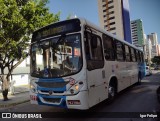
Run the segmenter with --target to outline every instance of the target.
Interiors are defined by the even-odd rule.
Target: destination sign
[[[53,36],[58,35],[60,35],[72,32],[76,32],[80,31],[80,23],[79,19],[71,19],[73,20],[68,20],[64,21],[49,25],[34,32],[32,38],[32,42],[41,40],[42,39]]]

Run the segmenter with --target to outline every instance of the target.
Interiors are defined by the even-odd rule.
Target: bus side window
[[[124,53],[123,44],[119,41],[116,40],[116,48],[117,60],[122,61],[124,61],[125,57],[124,59]]]
[[[90,37],[86,31],[85,34],[85,39],[86,37],[85,46],[85,50],[86,58],[87,60],[91,60],[90,52],[89,47],[90,49],[89,44],[89,38],[90,40],[89,36]]]
[[[134,51],[135,60],[137,63],[137,56],[135,48]]]
[[[137,62],[141,62],[140,61],[139,51],[137,50],[136,52]]]
[[[132,60],[131,49],[130,45],[129,47],[128,45],[130,56],[130,63]]]
[[[131,51],[132,61],[135,62],[136,61],[135,57],[134,50],[131,46]]]
[[[114,61],[115,59],[115,53],[114,49],[113,38],[108,36],[104,34],[103,35],[103,42],[104,48],[104,52],[105,56],[104,54],[106,60],[110,60]]]
[[[139,51],[138,50],[139,62],[142,62],[142,59]]]
[[[129,62],[131,61],[130,55],[129,46],[127,45],[125,45],[125,53],[126,61]]]
[[[144,59],[143,52],[140,52],[141,58],[142,58],[142,62],[144,62]]]
[[[102,45],[101,38],[99,36],[92,34],[88,32],[84,32],[86,33],[85,51],[86,51],[87,67],[87,69],[90,70],[101,68],[104,66],[104,61],[103,56]]]
[[[97,60],[103,60],[102,57],[102,51],[101,42],[99,37],[95,37],[96,41],[97,39],[97,45],[96,43],[97,47],[93,48],[92,49],[92,59]],[[93,39],[93,41],[94,41],[94,40]]]

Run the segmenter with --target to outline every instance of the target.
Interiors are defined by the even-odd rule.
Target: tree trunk
[[[4,101],[7,101],[8,99],[8,93],[10,85],[10,78],[9,78],[11,74],[11,73],[13,70],[13,62],[9,63],[11,64],[11,68],[9,64],[8,68],[8,72],[9,71],[6,77],[4,74],[4,68],[1,67],[2,79],[2,89],[3,91],[2,92]]]
[[[6,79],[6,76],[3,75],[3,79],[2,86],[3,91],[2,92],[4,101],[7,101],[8,100],[8,96],[9,86],[9,80]]]
[[[8,100],[8,89],[6,89],[2,91],[3,96],[3,100],[6,101]]]

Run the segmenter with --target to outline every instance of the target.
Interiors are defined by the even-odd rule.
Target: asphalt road
[[[148,118],[148,117],[152,116],[156,116],[156,112],[160,112],[160,105],[157,100],[156,94],[156,90],[160,84],[160,71],[153,71],[153,75],[145,77],[142,81],[142,85],[135,85],[119,93],[114,102],[110,104],[107,100],[95,106],[89,110],[85,111],[72,110],[68,110],[59,108],[45,106],[31,105],[29,102],[24,104],[18,105],[14,107],[2,110],[0,110],[0,112],[10,112],[15,113],[13,112],[23,113],[27,112],[36,113],[47,112],[48,114],[49,115],[54,114],[51,116],[55,116],[55,118],[50,119],[52,118],[44,119],[45,118],[39,119],[35,119],[37,120],[41,120],[48,121],[46,120],[59,121],[83,121],[113,121],[158,121],[158,119],[156,118]],[[22,120],[31,121],[34,119],[12,119],[13,121]],[[71,117],[67,118],[66,116],[67,112],[69,115],[71,114],[75,117]],[[3,121],[7,120],[11,121],[11,119],[2,119]],[[139,118],[143,116],[146,116],[147,118]],[[57,112],[61,112],[62,113],[57,113]],[[117,115],[117,118],[113,118],[116,117]],[[135,117],[133,116],[136,115]],[[138,115],[139,117],[136,116]],[[123,118],[118,118],[121,117]]]

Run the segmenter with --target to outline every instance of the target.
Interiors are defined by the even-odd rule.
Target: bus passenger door
[[[89,107],[90,107],[98,103],[104,99],[102,98],[106,99],[103,96],[105,92],[104,81],[104,77],[105,77],[103,68],[104,66],[104,62],[103,55],[101,38],[98,36],[94,34],[87,32],[86,35],[87,38],[85,42],[85,51],[86,55],[87,71],[87,78],[89,94]]]

